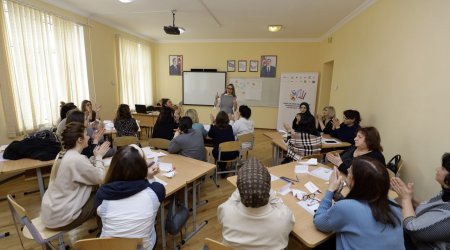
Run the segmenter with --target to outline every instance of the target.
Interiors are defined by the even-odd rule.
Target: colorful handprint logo
[[[295,90],[296,89],[292,90],[291,91],[289,95],[290,100],[293,101],[304,100],[306,96],[307,92],[302,89],[299,89]]]

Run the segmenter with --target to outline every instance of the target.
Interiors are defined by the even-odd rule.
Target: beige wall
[[[434,180],[435,168],[440,166],[440,158],[443,153],[450,150],[449,144],[450,132],[450,116],[448,111],[450,88],[450,14],[450,1],[440,0],[423,1],[417,0],[379,0],[377,3],[332,35],[334,43],[323,42],[321,48],[321,64],[334,59],[334,68],[330,103],[336,107],[341,118],[343,109],[352,108],[358,109],[362,114],[363,124],[376,126],[380,130],[386,158],[390,158],[397,153],[402,155],[406,165],[401,174],[406,180],[415,182],[416,193],[419,198],[424,199],[436,193],[440,188]]]
[[[184,62],[183,64],[184,70],[189,70],[192,68],[212,68],[222,71],[226,71],[226,61],[228,60],[247,60],[247,64],[251,60],[260,60],[261,55],[277,55],[277,77],[279,78],[282,72],[320,72],[319,55],[319,43],[309,43],[291,42],[277,43],[249,42],[243,43],[239,42],[221,43],[210,42],[212,43],[170,43],[157,45],[156,74],[157,89],[156,94],[158,98],[166,97],[171,99],[176,103],[182,100],[182,76],[169,76],[169,55],[183,55]],[[276,128],[277,118],[277,108],[257,107],[252,107],[252,118],[257,128]],[[199,113],[201,122],[205,123],[209,123],[209,115],[212,111],[212,107],[204,107],[194,106]],[[259,72],[250,72],[231,72],[227,73],[227,78],[232,77],[259,77]],[[210,100],[213,101],[213,95]]]

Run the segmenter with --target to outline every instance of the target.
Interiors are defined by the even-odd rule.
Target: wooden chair
[[[121,147],[126,146],[132,144],[139,144],[139,139],[135,136],[123,136],[119,137],[116,137],[113,141],[113,148],[117,150],[118,147]]]
[[[221,187],[217,184],[218,174],[231,173],[237,174],[237,169],[239,161],[241,157],[241,143],[238,141],[227,141],[229,142],[224,142],[219,144],[219,148],[218,157],[216,163],[216,168],[214,177],[214,181],[217,187]],[[238,156],[232,159],[228,160],[222,160],[222,154],[229,152],[238,152]],[[234,168],[230,170],[226,170],[220,171],[219,168],[219,163],[224,163],[229,164],[233,166],[234,164]]]
[[[51,230],[45,227],[41,221],[40,217],[30,220],[26,209],[17,203],[11,194],[7,195],[8,204],[10,208],[16,230],[23,248],[22,240],[19,228],[17,226],[17,221],[24,227],[22,232],[24,237],[29,239],[33,239],[45,249],[51,248],[52,249],[57,249],[51,243],[52,240],[58,239],[58,249],[62,250],[66,249],[64,242],[63,236],[65,232],[61,231]]]
[[[87,239],[79,240],[73,245],[76,250],[93,250],[91,249],[100,250],[121,250],[125,249],[128,250],[139,249],[143,249],[143,244],[142,239],[128,238],[95,238],[91,239]]]
[[[245,134],[238,136],[237,135],[237,139],[241,144],[241,153],[242,155],[244,151],[246,154],[245,160],[246,159],[247,161],[248,157],[248,152],[251,150],[253,150],[254,142],[254,134],[252,133],[247,133],[249,134]]]
[[[165,150],[167,150],[169,146],[170,142],[171,141],[166,139],[160,138],[150,138],[149,141],[149,145],[158,149]]]
[[[209,238],[205,238],[205,245],[207,246],[208,250],[231,250],[234,249],[222,243],[215,240]]]

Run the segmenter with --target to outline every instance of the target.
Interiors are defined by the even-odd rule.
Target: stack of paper
[[[300,165],[296,165],[295,167],[295,171],[296,175],[298,173],[309,173],[309,169],[308,171],[309,166],[307,165],[302,164]]]
[[[317,165],[318,163],[317,158],[309,158],[311,159],[303,160],[301,160],[298,162],[304,165]]]
[[[297,202],[297,204],[303,208],[312,215],[314,215],[316,210],[317,210],[320,204],[320,200],[316,199],[309,199],[311,200]]]
[[[150,147],[146,147],[142,148],[142,149],[146,158],[152,158],[165,156],[167,154],[160,152],[156,152],[151,150]]]
[[[330,178],[333,171],[334,170],[322,167],[318,167],[318,168],[310,172],[310,174],[314,176],[322,179],[326,181],[328,181]]]

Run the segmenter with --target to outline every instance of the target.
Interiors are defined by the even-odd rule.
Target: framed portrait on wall
[[[234,72],[235,70],[235,60],[227,60],[227,72]]]
[[[183,56],[181,55],[169,55],[169,75],[179,76],[182,74],[183,68]]]
[[[246,72],[247,70],[247,61],[245,60],[239,60],[238,63],[238,72]]]
[[[249,69],[250,72],[258,72],[258,60],[250,60],[250,64]]]
[[[278,56],[272,55],[265,55],[261,56],[261,68],[260,77],[276,77],[277,57]]]

